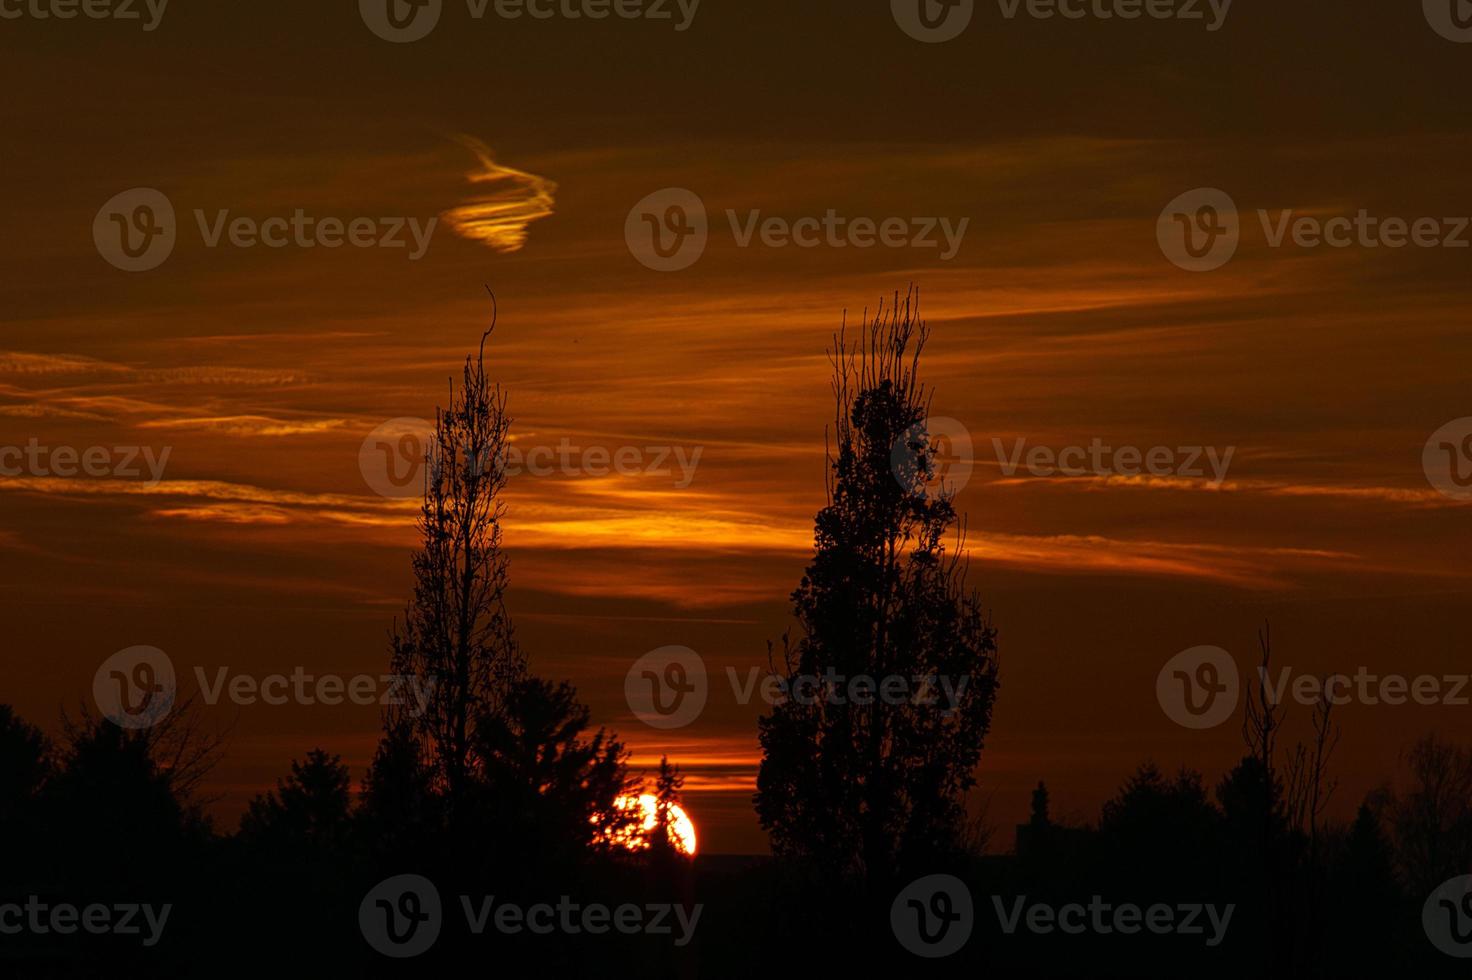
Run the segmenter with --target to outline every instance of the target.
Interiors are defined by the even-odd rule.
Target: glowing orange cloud
[[[459,137],[460,141],[476,155],[482,169],[466,174],[472,184],[485,185],[487,192],[444,213],[445,222],[463,238],[480,241],[498,252],[514,252],[525,246],[529,223],[553,215],[554,196],[557,186],[553,181],[496,163],[488,146],[472,137]]]

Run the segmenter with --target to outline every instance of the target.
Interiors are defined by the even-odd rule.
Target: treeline
[[[274,790],[254,798],[234,834],[218,834],[196,789],[211,760],[196,753],[207,744],[179,712],[153,728],[130,730],[90,715],[67,725],[56,744],[0,704],[0,904],[38,905],[43,926],[0,936],[0,973],[17,977],[261,975],[264,970],[351,969],[366,974],[385,967],[364,942],[357,911],[364,895],[383,878],[419,873],[438,885],[448,906],[462,893],[530,905],[570,894],[611,905],[684,893],[689,869],[660,820],[652,829],[633,825],[633,814],[618,801],[639,782],[625,771],[618,744],[587,730],[587,712],[567,688],[529,679],[514,690],[505,719],[485,728],[488,739],[461,800],[451,805],[410,741],[386,736],[359,791],[341,759],[318,748],[294,764]],[[607,957],[617,938],[580,949],[575,938],[520,949],[514,936],[473,937],[448,929],[422,964],[491,956],[573,970],[588,956]],[[106,931],[59,930],[50,915],[55,907],[107,907]],[[629,941],[621,952],[632,964],[660,962],[663,950]],[[666,804],[677,800],[680,776],[666,764],[655,787]]]
[[[0,961],[14,976],[260,976],[268,970],[392,972],[394,965],[365,944],[359,904],[376,884],[395,875],[420,875],[435,885],[445,904],[441,936],[417,965],[486,960],[515,976],[524,963],[574,976],[611,957],[616,975],[666,973],[667,943],[615,933],[598,939],[505,934],[469,935],[458,903],[461,894],[528,906],[572,896],[611,907],[685,893],[690,865],[678,851],[670,823],[683,777],[666,759],[649,790],[656,798],[652,821],[635,806],[645,781],[628,769],[629,754],[615,735],[590,727],[590,712],[571,685],[537,678],[520,648],[504,603],[508,564],[501,546],[503,468],[487,463],[502,458],[509,428],[505,398],[484,370],[484,337],[480,354],[468,359],[425,451],[419,548],[412,554],[413,593],[390,635],[390,668],[420,695],[388,708],[379,745],[357,791],[342,759],[318,747],[296,761],[274,789],[252,800],[235,833],[219,835],[206,816],[198,788],[219,754],[220,739],[202,729],[190,697],[171,691],[174,707],[133,728],[83,710],[55,746],[7,708],[0,709],[0,839],[4,848],[0,901],[47,910],[16,933],[0,935]],[[161,919],[162,942],[112,928],[65,930],[72,906],[139,906]]]
[[[1046,786],[1038,784],[1030,821],[1018,827],[1015,857],[982,861],[970,874],[986,895],[1020,896],[1055,907],[1100,895],[1117,905],[1199,904],[1233,909],[1218,943],[1211,932],[1155,937],[1000,934],[991,908],[980,910],[980,947],[987,962],[1022,970],[1021,975],[1069,975],[1082,962],[1092,963],[1100,976],[1180,976],[1186,963],[1192,976],[1236,975],[1326,977],[1394,975],[1452,976],[1465,965],[1435,948],[1423,924],[1423,908],[1438,887],[1472,868],[1472,750],[1429,734],[1408,746],[1401,778],[1368,794],[1349,821],[1303,820],[1278,769],[1265,770],[1258,758],[1247,756],[1212,787],[1192,768],[1166,775],[1150,762],[1140,766],[1089,826],[1071,826],[1050,817]]]
[[[124,728],[84,710],[55,742],[0,707],[0,967],[15,977],[308,975],[312,972],[417,977],[467,967],[500,976],[777,976],[859,969],[902,976],[1131,977],[1441,975],[1461,964],[1430,943],[1421,908],[1441,882],[1472,871],[1472,751],[1429,736],[1409,750],[1410,779],[1371,794],[1347,826],[1328,819],[1339,725],[1327,700],[1313,710],[1307,743],[1283,743],[1283,710],[1261,685],[1245,699],[1243,760],[1210,790],[1201,773],[1140,767],[1088,828],[1054,821],[1042,783],[1012,856],[985,854],[990,828],[974,808],[980,760],[1001,685],[998,632],[966,573],[964,528],[927,426],[931,395],[917,372],[927,334],[913,293],[835,336],[826,504],[814,520],[814,555],[792,597],[794,630],[768,649],[772,670],[792,684],[802,678],[944,679],[948,699],[789,698],[760,719],[755,815],[771,837],[773,859],[739,864],[688,860],[672,832],[682,776],[666,759],[647,788],[617,736],[595,728],[572,686],[536,676],[504,604],[509,571],[502,545],[506,397],[485,371],[484,348],[467,362],[424,452],[425,481],[411,596],[388,638],[390,670],[424,696],[388,709],[376,751],[358,787],[340,758],[319,747],[293,763],[274,790],[255,797],[234,833],[217,833],[198,793],[219,749],[185,696],[157,724]],[[692,913],[693,942],[676,947],[665,934],[468,930],[461,896],[523,905],[677,906]],[[86,905],[75,915],[125,915],[168,934],[157,944],[114,930],[6,930],[5,903]],[[1136,906],[1214,922],[1211,938],[1183,927],[1159,933],[1052,929],[1060,910],[1104,906]],[[412,887],[377,896],[376,888],[400,875],[433,882],[442,913]],[[414,930],[434,917],[443,928],[431,947],[414,949]],[[656,797],[652,821],[627,802],[646,789]],[[1264,632],[1261,678],[1268,676],[1272,648]]]

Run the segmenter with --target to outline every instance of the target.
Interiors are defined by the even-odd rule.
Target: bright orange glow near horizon
[[[615,802],[621,809],[635,812],[640,819],[639,827],[620,842],[630,850],[641,850],[649,847],[648,836],[658,826],[658,798],[652,794],[642,794],[638,796],[621,796]],[[689,856],[695,856],[697,849],[697,837],[694,822],[680,804],[671,804],[667,833],[676,851]]]

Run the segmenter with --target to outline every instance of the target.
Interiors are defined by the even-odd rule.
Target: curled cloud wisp
[[[481,192],[443,215],[447,223],[461,237],[484,243],[498,252],[509,253],[521,249],[527,240],[529,223],[553,215],[557,183],[545,178],[498,164],[493,158],[491,149],[483,143],[470,137],[459,137],[460,141],[474,153],[480,166],[466,177]]]

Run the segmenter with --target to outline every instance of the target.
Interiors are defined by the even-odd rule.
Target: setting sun
[[[655,829],[658,820],[657,809],[657,798],[652,794],[643,794],[637,797],[623,795],[615,803],[622,809],[639,811],[640,823],[638,829],[629,833],[621,842],[631,850],[639,850],[648,847],[648,834]],[[692,856],[696,853],[697,841],[694,823],[684,809],[678,804],[671,804],[669,830],[671,841],[678,852]]]

